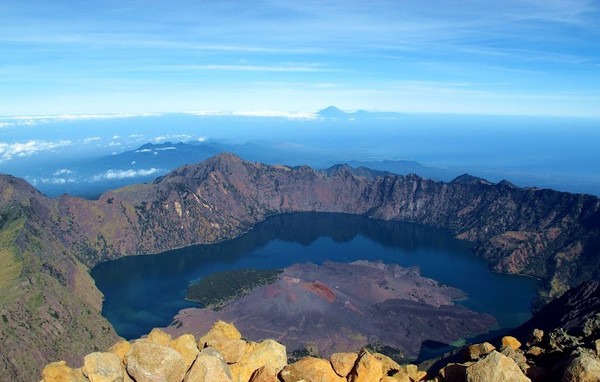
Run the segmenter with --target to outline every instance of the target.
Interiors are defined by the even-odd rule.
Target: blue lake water
[[[128,339],[136,338],[147,333],[154,327],[167,326],[178,310],[199,305],[184,301],[185,292],[189,283],[215,272],[246,268],[263,269],[282,268],[295,263],[311,262],[320,264],[326,261],[350,262],[361,259],[378,260],[407,267],[418,266],[422,275],[467,292],[468,298],[460,303],[474,310],[489,313],[496,317],[499,329],[517,326],[531,316],[531,304],[538,282],[531,278],[493,273],[489,269],[485,261],[473,254],[468,243],[459,241],[446,231],[410,223],[379,221],[352,215],[316,213],[302,213],[274,216],[259,224],[252,230],[239,238],[212,245],[198,245],[154,255],[127,257],[99,264],[90,273],[105,296],[103,314],[114,326],[118,334]]]

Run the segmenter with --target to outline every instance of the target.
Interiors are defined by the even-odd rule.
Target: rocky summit
[[[156,253],[193,244],[211,243],[239,236],[270,215],[297,212],[339,212],[364,215],[376,219],[417,222],[445,229],[474,244],[474,252],[486,260],[494,271],[534,276],[541,279],[540,302],[550,301],[583,281],[600,278],[600,203],[598,197],[531,188],[522,189],[506,184],[460,179],[449,184],[411,176],[350,171],[345,165],[325,172],[305,167],[270,166],[248,162],[229,154],[222,154],[200,163],[181,167],[150,184],[134,185],[105,193],[97,200],[85,200],[65,195],[55,199],[47,198],[25,181],[8,175],[0,175],[0,355],[0,380],[31,381],[38,376],[42,365],[60,358],[73,365],[82,365],[81,355],[108,347],[118,339],[110,323],[101,315],[102,297],[89,274],[89,269],[100,262],[128,255]]]
[[[63,361],[48,364],[42,371],[42,382],[94,382],[98,381],[175,382],[410,382],[422,381],[443,382],[540,382],[544,381],[591,382],[600,380],[600,312],[582,324],[589,329],[583,336],[572,336],[559,327],[547,333],[537,328],[533,330],[524,345],[516,337],[506,336],[498,340],[496,345],[487,342],[469,345],[458,352],[460,360],[446,364],[436,372],[424,370],[413,364],[399,364],[386,355],[362,349],[358,352],[335,353],[326,359],[308,356],[289,363],[285,346],[269,338],[258,342],[244,340],[236,327],[223,321],[217,321],[207,333],[197,339],[188,333],[175,338],[156,328],[144,339],[118,342],[103,352],[95,352],[85,356],[83,367],[71,368]]]

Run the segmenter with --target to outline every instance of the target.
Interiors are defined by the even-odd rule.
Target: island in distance
[[[326,262],[321,266],[310,263],[292,265],[286,268],[273,283],[259,287],[243,297],[228,302],[221,309],[191,308],[180,311],[166,331],[174,336],[190,333],[200,336],[208,331],[216,319],[234,323],[251,340],[273,338],[286,345],[288,351],[300,354],[307,353],[325,357],[339,351],[356,351],[365,346],[372,346],[379,350],[386,349],[398,358],[417,358],[424,343],[431,342],[449,344],[466,336],[485,332],[496,322],[492,316],[475,312],[453,302],[466,297],[462,291],[421,276],[417,267],[404,268],[394,264],[385,264],[381,262],[359,261],[351,263]]]

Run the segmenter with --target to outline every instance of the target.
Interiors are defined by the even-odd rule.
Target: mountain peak
[[[328,118],[347,118],[349,114],[345,112],[338,108],[334,106],[330,106],[324,109],[320,110],[319,110],[317,114],[321,117]]]
[[[491,183],[485,179],[481,178],[466,173],[457,177],[450,182],[450,183],[455,184],[482,184],[491,185]]]

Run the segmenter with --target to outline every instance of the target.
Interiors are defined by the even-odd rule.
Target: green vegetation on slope
[[[248,294],[258,287],[270,284],[277,280],[282,271],[278,269],[270,270],[243,269],[212,274],[189,286],[187,290],[186,299],[192,301],[198,302],[208,308],[217,310],[223,307],[227,301],[240,298]]]
[[[18,234],[23,229],[25,218],[21,218],[7,222],[1,226],[0,235],[0,305],[12,297],[10,290],[19,277],[23,268],[22,260],[17,255],[18,250],[14,242]]]

